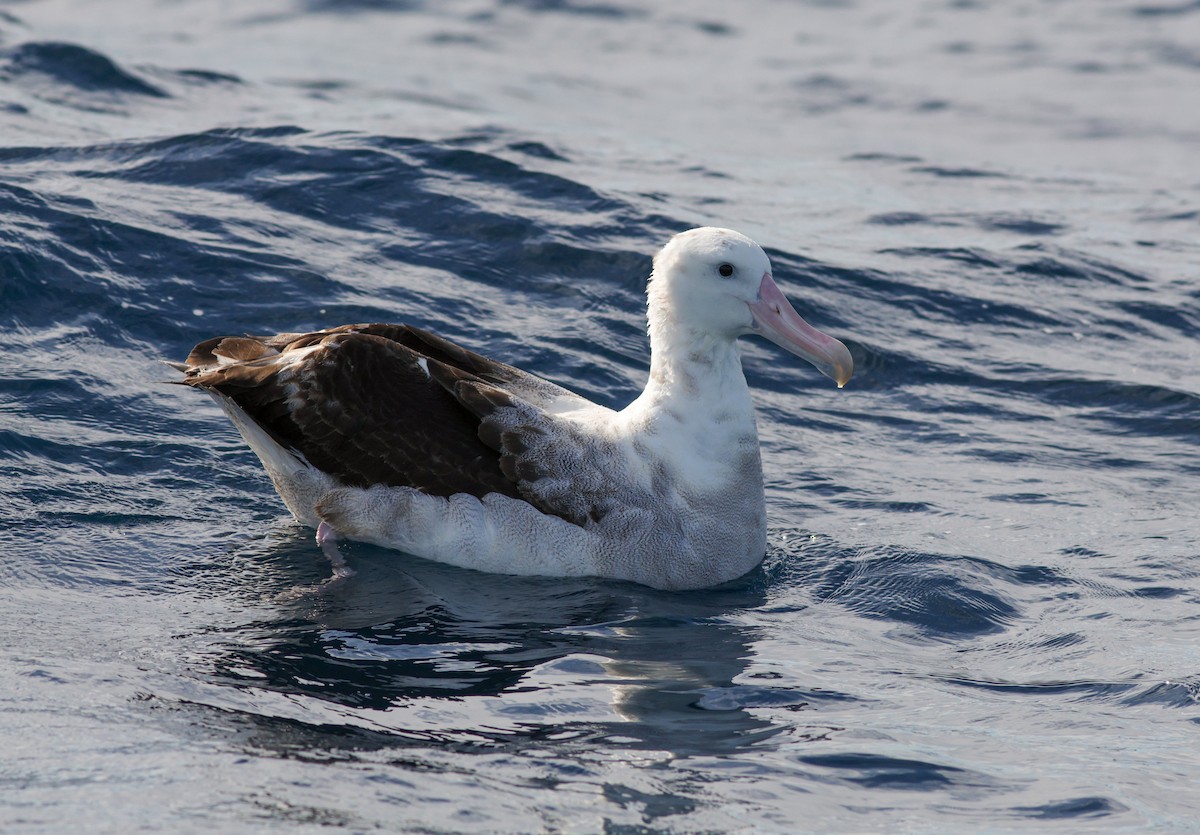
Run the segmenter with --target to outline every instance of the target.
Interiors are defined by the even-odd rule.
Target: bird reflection
[[[226,593],[245,597],[254,620],[223,632],[221,643],[208,649],[209,702],[225,711],[286,719],[279,742],[290,749],[295,746],[296,722],[343,726],[404,739],[466,744],[520,744],[536,739],[560,745],[610,743],[664,757],[721,754],[763,742],[785,729],[751,713],[752,700],[727,699],[752,658],[756,629],[734,622],[735,613],[764,604],[766,580],[755,574],[718,589],[680,594],[594,579],[530,578],[482,574],[359,545],[351,556],[357,573],[331,587],[319,586],[320,554],[290,527],[266,542],[234,554],[230,573],[206,575]],[[256,744],[270,748],[272,722],[254,721]]]

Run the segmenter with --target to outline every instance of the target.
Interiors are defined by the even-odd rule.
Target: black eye
[[[718,271],[722,277],[730,277],[734,272],[734,268],[731,264],[725,263],[719,266]]]

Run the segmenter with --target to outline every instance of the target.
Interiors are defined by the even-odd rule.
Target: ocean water
[[[1200,822],[1200,4],[1186,0],[746,0],[736,5],[698,0],[247,0],[28,0],[0,3],[0,823],[4,832],[385,831],[466,832],[1195,831]],[[779,283],[810,322],[850,345],[858,373],[843,391],[770,344],[745,340],[745,365],[758,407],[769,507],[769,551],[761,570],[716,590],[670,594],[618,582],[488,576],[352,543],[353,578],[322,592],[329,567],[307,531],[291,522],[253,457],[218,410],[161,364],[213,334],[271,333],[363,321],[414,322],[619,407],[645,382],[644,287],[652,252],[673,233],[701,223],[736,227],[767,247]]]

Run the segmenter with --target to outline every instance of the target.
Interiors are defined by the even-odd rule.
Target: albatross
[[[852,357],[844,344],[807,325],[774,282],[768,257],[754,241],[732,230],[705,227],[676,234],[655,256],[647,291],[651,366],[645,390],[623,410],[611,410],[540,377],[470,351],[427,331],[404,324],[359,324],[265,337],[217,337],[198,344],[177,368],[185,373],[182,383],[210,393],[257,455],[283,501],[299,522],[317,529],[317,540],[336,567],[347,571],[336,545],[339,537],[371,543],[437,561],[492,573],[556,576],[599,576],[675,591],[713,586],[741,576],[762,562],[767,547],[764,485],[755,419],[737,340],[757,333],[807,361],[842,387],[853,373]]]

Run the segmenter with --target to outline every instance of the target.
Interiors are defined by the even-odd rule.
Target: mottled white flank
[[[812,361],[843,384],[850,374],[850,357],[844,346],[807,328],[775,288],[766,255],[754,242],[731,230],[704,228],[677,235],[656,257],[648,291],[651,364],[646,390],[624,410],[614,411],[568,395],[537,403],[522,398],[488,418],[526,432],[523,440],[544,438],[543,448],[529,452],[550,475],[532,484],[544,506],[568,507],[575,496],[606,511],[581,526],[541,512],[528,502],[491,492],[481,499],[463,493],[444,498],[403,487],[376,486],[366,489],[345,487],[284,451],[234,407],[225,409],[262,460],[289,508],[305,524],[327,523],[339,534],[459,566],[493,572],[562,576],[591,575],[629,580],[664,589],[700,588],[733,579],[755,567],[765,555],[766,532],[763,483],[754,414],[736,340],[741,335],[758,331]]]

